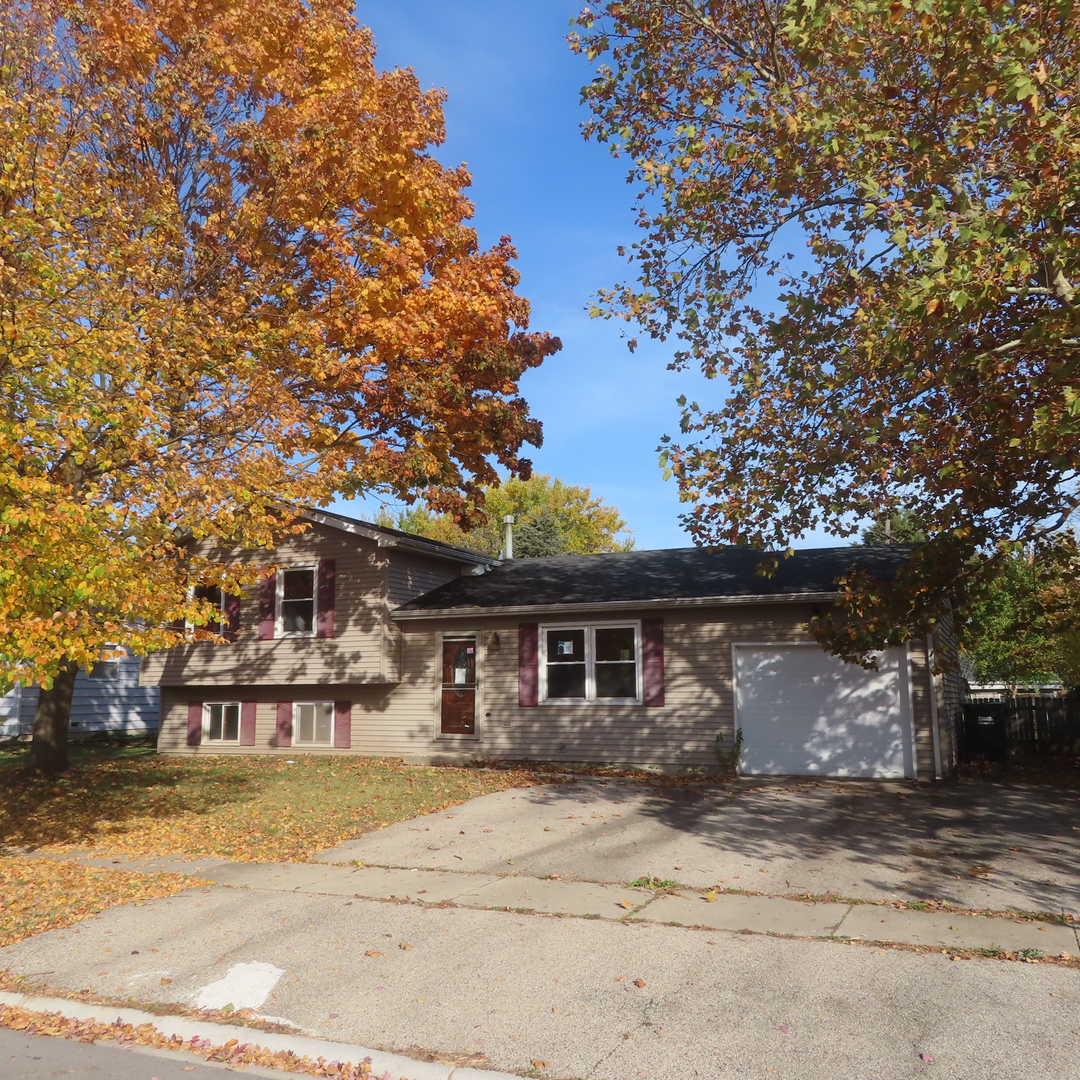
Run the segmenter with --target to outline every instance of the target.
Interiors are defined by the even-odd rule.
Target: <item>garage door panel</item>
[[[890,650],[879,657],[879,671],[870,671],[844,663],[812,646],[739,646],[735,651],[737,722],[744,732],[740,768],[746,774],[902,777],[910,772],[910,724],[904,704],[900,650]]]

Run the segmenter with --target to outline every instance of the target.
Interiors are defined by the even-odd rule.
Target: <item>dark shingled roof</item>
[[[837,579],[857,565],[884,580],[889,580],[911,552],[910,546],[850,546],[796,551],[790,558],[780,557],[777,571],[769,578],[755,573],[764,553],[744,547],[701,547],[510,560],[477,576],[459,577],[403,605],[398,611],[415,611],[682,600],[756,596],[784,597],[835,592]]]

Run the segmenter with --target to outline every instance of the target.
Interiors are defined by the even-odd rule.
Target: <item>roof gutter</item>
[[[809,593],[742,595],[693,598],[666,598],[660,599],[518,605],[483,607],[476,606],[456,608],[408,610],[398,609],[389,613],[395,621],[408,621],[437,618],[475,618],[479,616],[523,614],[532,614],[541,612],[616,611],[680,607],[698,607],[776,603],[809,603],[834,601],[840,593],[832,591]]]

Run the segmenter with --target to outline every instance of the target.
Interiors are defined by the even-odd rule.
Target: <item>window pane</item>
[[[223,735],[222,737],[224,741],[238,741],[239,737],[240,707],[236,704],[229,704],[221,706],[223,713]]]
[[[596,661],[633,661],[635,657],[635,632],[633,627],[622,627],[612,628],[597,628],[595,632]]]
[[[333,703],[325,702],[316,705],[315,734],[315,743],[329,744],[332,740],[333,708]]]
[[[597,698],[635,698],[637,693],[636,684],[636,663],[597,663],[595,673]]]
[[[311,704],[296,705],[296,723],[295,740],[299,743],[310,743],[314,741],[315,729],[315,706]]]
[[[209,713],[208,736],[208,740],[215,741],[220,741],[222,738],[222,719],[223,705],[210,705],[208,708]]]
[[[310,632],[314,626],[314,602],[310,599],[304,600],[287,600],[282,603],[282,627],[285,632]]]
[[[444,686],[471,686],[475,684],[476,644],[475,636],[464,639],[443,638],[443,665],[442,680]]]
[[[586,668],[584,663],[578,664],[547,664],[547,698],[585,698]]]
[[[310,569],[284,570],[283,595],[283,600],[304,599],[311,599],[314,595],[314,571]]]
[[[585,629],[570,629],[566,630],[547,630],[547,664],[566,663],[583,663],[585,658]]]
[[[96,663],[88,676],[92,679],[118,679],[118,660],[109,660]]]
[[[208,600],[219,613],[222,608],[222,593],[219,585],[199,585],[194,588],[193,598],[197,600]],[[202,628],[214,633],[221,633],[221,624],[219,620],[215,620],[201,625]]]

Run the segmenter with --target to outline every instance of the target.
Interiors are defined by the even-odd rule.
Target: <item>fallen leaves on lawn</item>
[[[338,1080],[367,1080],[371,1077],[370,1058],[358,1063],[328,1062],[321,1058],[317,1060],[288,1051],[273,1051],[252,1043],[241,1043],[234,1038],[218,1045],[210,1039],[195,1037],[188,1040],[163,1035],[149,1023],[137,1026],[119,1022],[105,1023],[67,1018],[58,1013],[33,1012],[15,1006],[0,1006],[0,1026],[30,1033],[78,1040],[82,1042],[113,1042],[123,1046],[146,1046],[173,1051],[187,1051],[199,1054],[204,1060],[235,1066],[255,1065]]]
[[[445,809],[484,794],[537,782],[528,770],[489,772],[460,768],[407,766],[395,759],[304,756],[291,762],[271,757],[227,757],[169,758],[149,752],[123,756],[98,747],[72,752],[77,766],[58,780],[45,781],[23,771],[23,752],[0,753],[0,779],[6,795],[0,808],[0,840],[9,850],[82,851],[148,857],[172,855],[207,856],[240,861],[306,862],[319,851],[394,822]]]
[[[183,889],[205,885],[205,881],[183,875],[166,873],[152,874],[83,866],[64,860],[0,857],[0,947],[42,931],[66,927],[115,905],[161,898]]]

